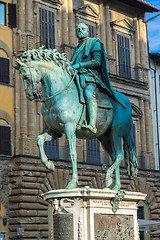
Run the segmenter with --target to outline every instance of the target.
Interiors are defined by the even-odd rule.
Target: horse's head
[[[55,91],[59,90],[60,85],[58,80],[57,82],[57,78],[62,81],[61,75],[56,73],[60,72],[63,74],[64,72],[68,74],[68,78],[67,79],[65,74],[63,81],[67,84],[68,80],[69,82],[70,77],[72,78],[75,73],[75,71],[71,66],[71,62],[67,59],[65,54],[61,54],[55,49],[46,49],[45,50],[43,46],[37,49],[28,50],[23,53],[21,57],[16,60],[16,66],[14,66],[22,75],[23,80],[26,93],[27,97],[31,100],[35,98],[41,101],[43,100],[41,88],[39,86],[40,81],[42,84],[43,91],[44,97],[46,94],[47,98],[51,93],[53,91],[53,87],[43,87],[49,84],[53,85],[54,81],[59,83],[54,85],[54,89]],[[48,92],[48,90],[49,89],[52,91]]]
[[[32,65],[32,62],[23,62],[21,58],[20,58],[16,60],[16,66],[12,66],[16,69],[19,70],[19,73],[22,74],[22,77],[26,94],[26,95],[29,100],[33,100],[35,98],[39,100],[43,99],[42,98],[41,91],[39,85],[39,83],[41,79],[41,75],[39,70],[34,67],[34,65]]]

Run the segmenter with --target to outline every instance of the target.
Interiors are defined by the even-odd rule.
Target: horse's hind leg
[[[77,187],[78,181],[77,165],[77,161],[76,144],[76,126],[75,128],[74,124],[68,124],[65,126],[65,130],[66,138],[68,142],[70,154],[70,156],[72,163],[72,178],[70,182],[68,184],[66,188],[68,189],[75,188]]]
[[[46,168],[50,170],[54,170],[55,168],[55,167],[52,161],[48,160],[48,159],[45,153],[44,148],[44,143],[47,141],[53,141],[62,136],[62,134],[59,134],[52,131],[48,132],[45,132],[41,134],[37,137],[37,143],[39,148],[41,160],[43,164],[44,164]]]
[[[112,144],[111,139],[109,136],[102,136],[97,139],[101,142],[101,143],[103,147],[103,148],[107,154],[111,157],[113,163],[115,161],[115,157],[116,157],[114,148]],[[107,188],[112,184],[113,180],[111,176],[107,178],[105,178],[105,182],[106,188]],[[109,132],[108,135],[110,135]]]
[[[119,166],[121,162],[124,158],[124,156],[122,152],[121,145],[121,137],[114,136],[112,139],[112,143],[114,148],[116,157],[114,162],[111,166],[107,171],[106,176],[106,187],[109,187],[110,186],[112,182],[112,178],[114,170],[115,170],[116,181],[115,185],[113,189],[115,190],[119,190],[121,186],[120,177]]]

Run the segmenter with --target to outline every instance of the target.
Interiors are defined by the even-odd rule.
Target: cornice
[[[85,16],[91,17],[97,19],[101,18],[100,17],[99,14],[95,8],[90,4],[88,4],[86,5],[81,7],[77,9],[74,9],[75,13],[78,14]]]
[[[119,19],[116,20],[111,22],[111,24],[114,28],[114,26],[120,28],[125,29],[130,31],[135,32],[136,30],[132,24],[127,20],[129,19],[123,18]]]
[[[124,85],[131,86],[136,88],[140,88],[146,90],[148,90],[148,83],[140,81],[141,80],[131,79],[125,78],[118,75],[112,74],[108,74],[110,75],[110,79],[114,82],[116,82],[120,83]]]

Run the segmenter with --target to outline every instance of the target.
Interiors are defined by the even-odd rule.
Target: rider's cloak
[[[100,84],[101,87],[106,90],[109,95],[116,100],[116,99],[113,88],[112,89],[111,83],[109,77],[107,66],[107,61],[105,52],[105,48],[103,43],[101,40],[94,38],[87,38],[87,40],[79,47],[77,46],[74,50],[72,57],[72,64],[80,63],[84,61],[91,60],[90,54],[93,50],[93,47],[95,51],[96,50],[94,47],[97,42],[99,43],[101,47],[100,52],[101,50],[101,67],[99,67],[98,72],[100,73],[95,82],[99,84]],[[91,69],[88,71],[92,71],[92,69]],[[85,75],[86,79],[87,78],[86,76],[86,72]],[[89,76],[88,76],[89,78],[91,77]],[[91,80],[90,82],[92,82]],[[94,70],[93,71],[94,73]]]

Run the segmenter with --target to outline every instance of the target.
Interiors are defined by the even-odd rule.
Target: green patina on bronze
[[[105,188],[111,187],[113,172],[115,171],[116,180],[114,189],[118,190],[121,186],[119,168],[120,162],[125,158],[128,168],[128,175],[134,178],[137,174],[137,162],[134,142],[132,134],[132,127],[131,106],[130,102],[126,96],[113,90],[111,86],[107,70],[106,59],[104,61],[104,47],[100,40],[92,39],[88,39],[88,31],[86,27],[82,30],[84,23],[77,28],[77,35],[80,39],[78,47],[87,54],[81,56],[83,61],[78,62],[74,56],[76,49],[73,55],[73,63],[67,59],[65,54],[61,54],[55,50],[42,48],[25,51],[21,58],[17,59],[15,68],[22,74],[24,85],[27,97],[31,100],[35,99],[43,102],[42,107],[42,113],[45,124],[47,127],[37,138],[37,142],[39,147],[41,159],[45,166],[51,170],[55,169],[53,162],[48,159],[44,151],[44,141],[53,141],[65,134],[68,142],[73,171],[71,180],[66,188],[73,188],[77,187],[78,181],[76,143],[76,138],[87,139],[97,138],[101,142],[104,149],[112,159],[113,163],[107,171],[105,181]],[[123,144],[124,155],[121,147],[121,138],[123,138],[124,146]],[[98,47],[93,50],[98,42]],[[91,43],[89,48],[87,41]],[[83,44],[88,47],[81,47]],[[102,70],[106,67],[106,71]],[[77,55],[80,57],[80,53]]]
[[[118,210],[119,206],[119,204],[123,199],[126,193],[125,194],[125,190],[118,190],[118,191],[113,199],[111,199],[111,202],[110,200],[112,206],[112,210],[115,214],[117,210]]]

